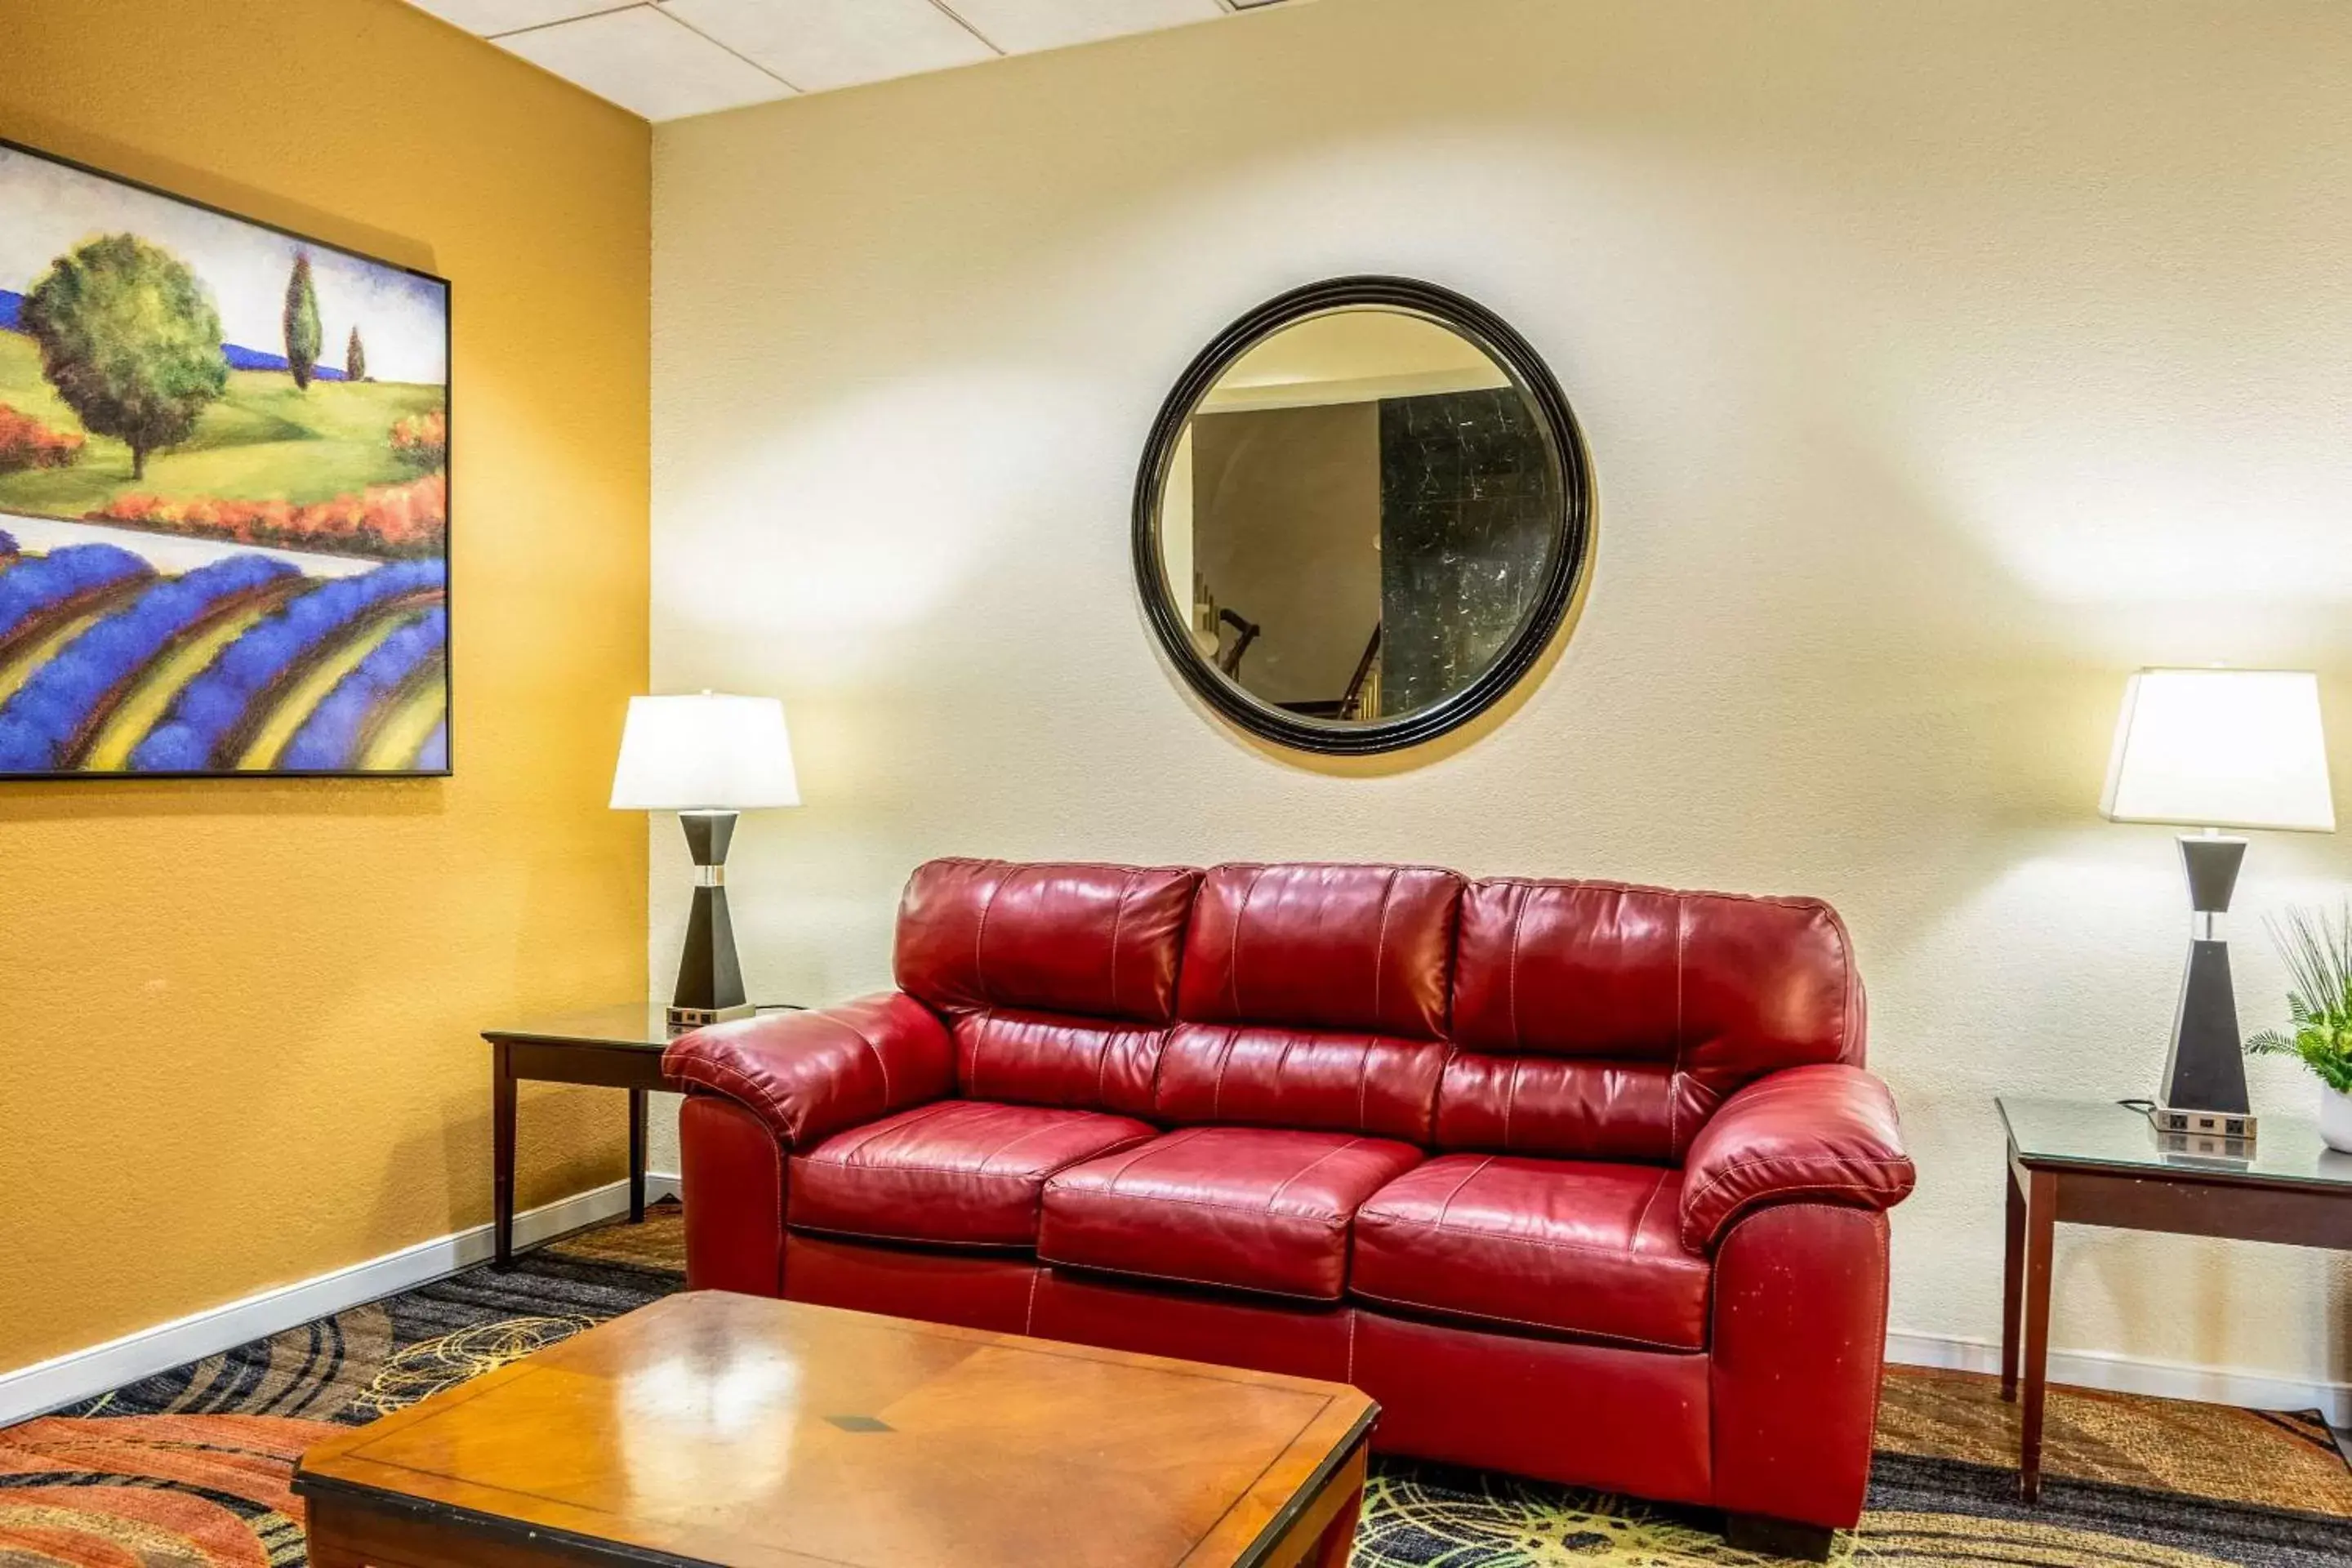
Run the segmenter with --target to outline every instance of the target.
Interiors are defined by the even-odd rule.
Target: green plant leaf
[[[2293,984],[2285,1000],[2293,1035],[2270,1028],[2249,1036],[2243,1047],[2248,1055],[2294,1055],[2332,1089],[2352,1093],[2352,901],[2332,921],[2324,910],[2291,907],[2283,918],[2265,921],[2268,931],[2288,969]]]

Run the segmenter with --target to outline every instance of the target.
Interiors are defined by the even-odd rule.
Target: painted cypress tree
[[[365,352],[359,330],[354,326],[350,334],[346,350],[345,376],[347,381],[354,383],[367,380]]]
[[[38,345],[46,376],[89,432],[122,440],[131,449],[133,479],[143,479],[149,453],[185,440],[204,410],[226,391],[227,374],[216,308],[195,274],[169,251],[127,233],[88,240],[58,260],[24,298],[19,325]]]
[[[289,282],[284,320],[286,359],[298,389],[306,390],[313,378],[321,345],[321,330],[310,263],[307,252],[298,252]]]

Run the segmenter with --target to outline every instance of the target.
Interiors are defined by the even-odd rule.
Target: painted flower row
[[[394,556],[439,554],[445,547],[447,521],[447,480],[436,472],[403,484],[370,487],[362,493],[310,504],[212,499],[178,500],[130,493],[87,515],[93,521],[130,524],[232,540],[237,542],[294,548],[346,547]]]
[[[183,633],[228,601],[294,574],[294,568],[272,558],[241,554],[149,586],[127,606],[94,622],[43,663],[0,709],[0,772],[37,773],[58,769],[99,708]]]
[[[161,723],[132,751],[131,767],[144,771],[202,771],[235,765],[236,759],[218,754],[224,742],[241,726],[256,700],[278,686],[289,671],[373,611],[394,600],[446,589],[446,568],[439,560],[395,563],[356,576],[333,580],[310,590],[231,642],[179,695]]]
[[[34,416],[0,403],[0,472],[68,467],[80,457],[86,440],[80,434],[51,428]]]

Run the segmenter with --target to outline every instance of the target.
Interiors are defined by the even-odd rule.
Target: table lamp
[[[778,699],[705,693],[632,698],[609,802],[613,809],[678,812],[697,871],[686,939],[668,1019],[674,1032],[751,1015],[735,948],[724,882],[724,862],[740,811],[800,805],[783,707]]]
[[[2178,838],[2192,906],[2191,942],[2155,1121],[2162,1131],[2252,1139],[2256,1127],[2250,1110],[2226,942],[2219,930],[2248,846],[2245,837],[2220,833],[2225,827],[2333,832],[2335,821],[2315,676],[2310,672],[2218,668],[2148,668],[2129,678],[2100,809],[2109,820],[2195,826],[2203,832]]]

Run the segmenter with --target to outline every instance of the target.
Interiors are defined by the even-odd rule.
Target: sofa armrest
[[[665,1075],[738,1101],[758,1116],[788,1149],[803,1149],[833,1132],[946,1095],[952,1086],[952,1048],[947,1030],[937,1016],[910,997],[894,991],[814,1011],[782,1013],[704,1027],[671,1042],[664,1056]]]
[[[1863,1068],[1843,1064],[1814,1064],[1778,1071],[1748,1084],[1730,1096],[1696,1136],[1686,1158],[1681,1212],[1682,1240],[1692,1250],[1712,1252],[1741,1215],[1757,1206],[1799,1198],[1884,1211],[1909,1195],[1915,1182],[1914,1166],[1903,1149],[1894,1100],[1884,1084]]]

